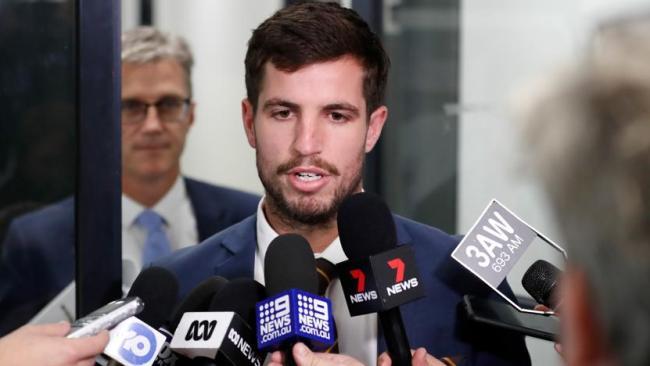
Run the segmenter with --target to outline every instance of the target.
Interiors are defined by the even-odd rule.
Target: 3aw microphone
[[[397,247],[396,230],[392,215],[384,202],[378,196],[368,193],[357,193],[344,200],[338,211],[337,224],[342,248],[349,260],[338,264],[337,269],[350,313],[352,316],[377,312],[391,360],[394,365],[411,365],[411,357],[410,348],[398,306],[424,296],[424,289],[420,282],[413,250],[407,245]]]
[[[524,288],[537,302],[555,310],[559,306],[559,302],[555,294],[559,279],[562,271],[549,262],[540,259],[533,263],[525,273],[522,279],[522,284]]]
[[[309,244],[302,236],[294,234],[284,234],[274,239],[269,246],[265,255],[265,281],[269,298],[257,304],[256,313],[257,343],[260,350],[268,351],[280,349],[284,351],[287,364],[294,364],[291,348],[298,341],[317,351],[322,351],[332,346],[336,341],[331,303],[329,299],[314,295],[318,290],[318,280],[314,256]]]
[[[253,317],[256,302],[265,297],[264,287],[255,281],[248,279],[237,279],[226,284],[221,291],[214,296],[210,306],[209,312],[187,312],[183,315],[172,340],[171,346],[174,351],[192,359],[192,363],[199,362],[203,365],[242,365],[261,366],[265,355],[258,352],[255,342],[255,332],[249,325]]]

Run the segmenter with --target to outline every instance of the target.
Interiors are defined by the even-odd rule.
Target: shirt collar
[[[265,255],[272,240],[280,235],[272,228],[265,216],[263,209],[264,196],[259,202],[257,210],[256,230],[257,236],[257,249],[263,264],[264,263]],[[317,258],[324,258],[336,265],[348,259],[343,252],[339,237],[337,237],[323,252],[313,254]]]
[[[182,204],[183,199],[187,197],[186,187],[181,176],[179,175],[169,191],[150,209],[152,210],[162,217],[166,223],[172,222],[177,209]],[[122,223],[123,227],[128,227],[133,224],[137,217],[146,207],[126,195],[122,194]]]

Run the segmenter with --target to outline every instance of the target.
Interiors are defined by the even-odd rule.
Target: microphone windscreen
[[[392,215],[388,207],[382,199],[377,195],[365,192],[361,192],[350,196],[343,201],[338,212],[337,222],[339,235],[343,251],[350,260],[359,260],[394,248],[397,244],[396,230]]]
[[[197,312],[208,311],[212,297],[222,289],[228,282],[225,278],[218,276],[213,276],[203,281],[192,290],[178,306],[174,312],[174,314],[171,318],[170,327],[172,332],[176,329],[183,316],[187,312]]]
[[[544,260],[536,260],[528,269],[522,278],[522,284],[525,289],[537,302],[554,308],[552,299],[553,291],[557,284],[561,271],[552,264]]]
[[[312,293],[317,293],[318,287],[318,280],[314,255],[309,244],[306,239],[297,234],[284,234],[277,237],[270,243],[265,256],[264,268],[266,289],[269,295],[273,296],[279,293],[293,288]]]
[[[239,315],[248,325],[255,325],[255,307],[256,303],[263,300],[267,297],[266,290],[263,285],[251,279],[243,278],[231,280],[218,293],[213,296],[211,303],[209,307],[209,311],[233,311]]]
[[[163,325],[166,321],[174,306],[178,295],[178,283],[176,277],[169,271],[160,267],[148,267],[141,272],[134,281],[126,297],[138,296],[144,303],[144,309],[138,316],[139,319],[156,329]]]

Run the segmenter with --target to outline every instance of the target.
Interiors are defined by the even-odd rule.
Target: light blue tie
[[[157,259],[171,253],[170,242],[164,230],[163,220],[161,216],[151,210],[147,209],[142,212],[136,219],[136,223],[146,230],[147,234],[142,255],[142,262],[143,266],[147,266]]]

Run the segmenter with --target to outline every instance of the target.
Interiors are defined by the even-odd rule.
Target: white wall
[[[188,138],[182,161],[184,174],[211,182],[258,193],[263,191],[256,172],[254,150],[247,145],[241,120],[240,103],[245,95],[244,72],[244,58],[251,31],[280,7],[283,0],[248,0],[226,1],[202,0],[181,1],[159,0],[154,3],[154,25],[163,30],[173,32],[186,38],[193,50],[195,58],[195,67],[192,76],[194,97],[197,103],[196,119]]]
[[[520,142],[516,123],[512,117],[512,98],[531,80],[539,77],[574,59],[584,50],[589,33],[599,20],[641,6],[644,2],[636,0],[599,0],[583,1],[549,0],[545,1],[527,0],[467,0],[462,3],[461,58],[461,91],[459,191],[458,232],[466,232],[492,198],[496,198],[541,232],[562,245],[561,239],[540,189],[534,179],[534,173],[527,169],[523,159],[525,148]],[[528,344],[535,365],[562,365],[549,342],[529,339]],[[520,284],[522,272],[509,275],[510,283],[516,293],[525,293]]]

